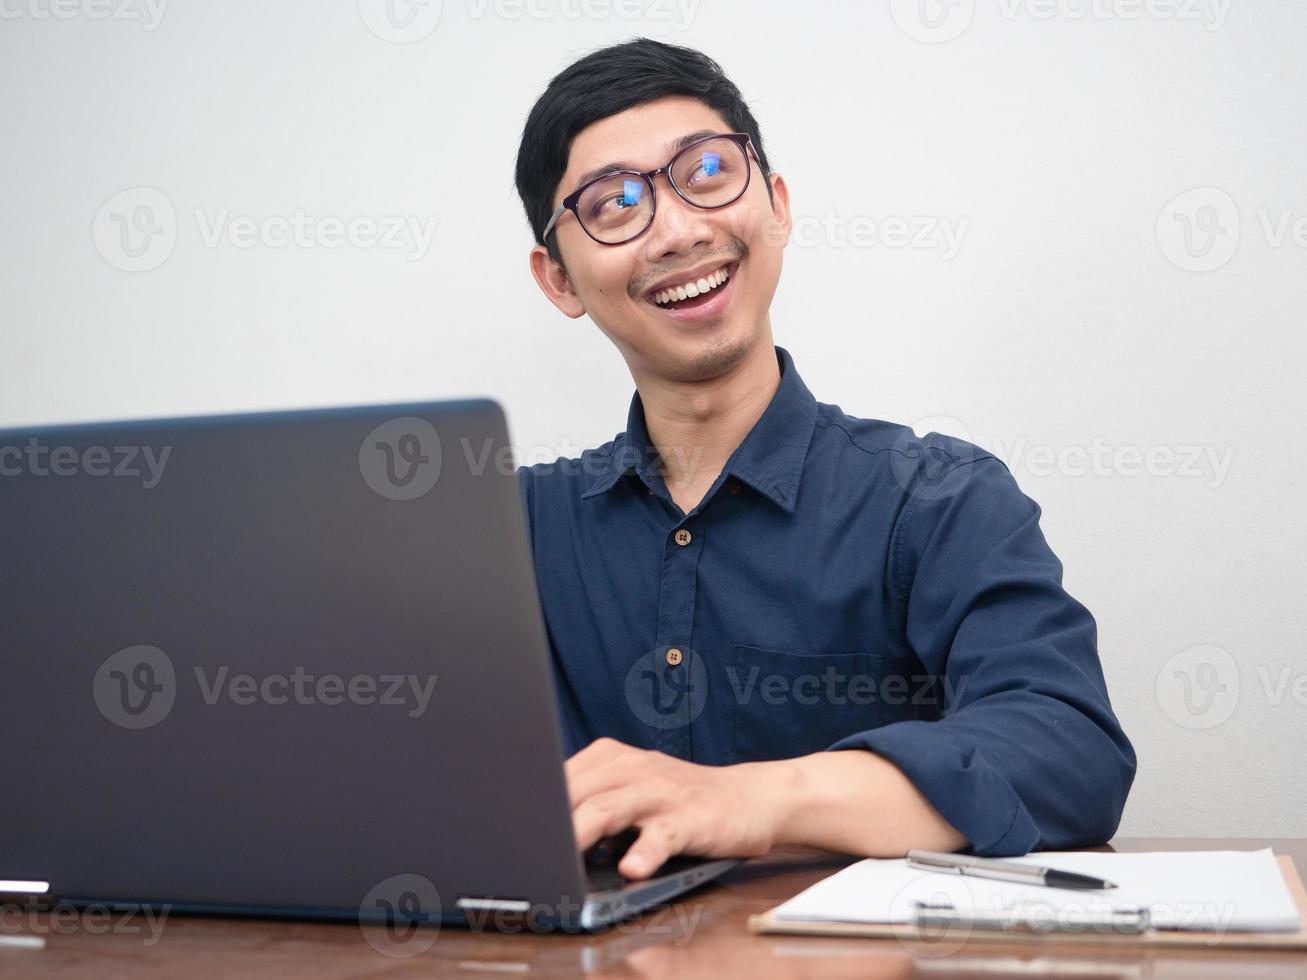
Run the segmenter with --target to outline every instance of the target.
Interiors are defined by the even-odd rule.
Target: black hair
[[[554,77],[533,107],[524,126],[516,163],[516,186],[537,244],[546,244],[541,235],[552,214],[554,194],[565,171],[573,138],[591,124],[640,104],[676,94],[695,97],[719,113],[733,131],[749,133],[764,177],[771,174],[758,125],[736,85],[726,76],[719,64],[698,50],[642,38],[637,38],[589,53]],[[550,256],[562,265],[555,232],[547,244]]]

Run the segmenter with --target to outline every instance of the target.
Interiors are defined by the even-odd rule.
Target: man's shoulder
[[[618,464],[614,457],[620,457],[625,439],[624,432],[599,446],[582,450],[578,456],[559,456],[551,461],[519,465],[517,469],[518,476],[525,486],[544,478],[551,478],[551,482],[568,481],[578,481],[583,488]]]
[[[859,452],[881,464],[900,465],[903,460],[919,463],[930,462],[935,465],[954,466],[995,458],[993,454],[968,440],[952,434],[954,420],[932,419],[909,425],[879,419],[858,417],[846,413],[837,405],[818,402],[814,443],[820,438],[835,451]],[[932,425],[948,426],[949,432],[936,431]]]

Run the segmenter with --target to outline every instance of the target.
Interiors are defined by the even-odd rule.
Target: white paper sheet
[[[926,871],[908,867],[905,859],[864,859],[824,879],[775,909],[779,919],[881,923],[912,923],[917,903],[950,904],[959,911],[1009,915],[1022,919],[1094,918],[1117,908],[1148,907],[1154,928],[1214,931],[1296,932],[1301,926],[1300,917],[1271,848],[1251,851],[1147,852],[1141,853],[1041,852],[1005,860],[1089,874],[1117,883],[1116,889],[1097,891],[1072,890]]]

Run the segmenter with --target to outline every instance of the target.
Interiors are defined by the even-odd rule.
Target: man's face
[[[771,343],[768,311],[780,274],[782,251],[790,231],[788,194],[780,175],[772,175],[774,206],[755,158],[749,153],[751,177],[743,197],[724,208],[707,210],[690,205],[674,192],[663,174],[655,178],[656,212],[649,228],[637,238],[615,246],[593,242],[570,211],[558,221],[553,232],[568,274],[549,261],[543,247],[533,248],[532,269],[543,290],[560,309],[573,318],[587,313],[620,350],[639,381],[642,375],[677,381],[707,380],[728,370],[761,340]],[[555,193],[554,208],[580,185],[581,175],[617,160],[643,172],[664,166],[674,154],[677,139],[697,131],[731,132],[722,116],[695,98],[676,96],[643,104],[590,125],[574,139],[566,171]],[[656,303],[653,297],[665,288],[719,275],[725,268],[727,280],[681,310]]]

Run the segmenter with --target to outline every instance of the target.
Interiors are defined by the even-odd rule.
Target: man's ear
[[[788,187],[784,179],[779,173],[773,172],[768,178],[772,191],[771,197],[772,209],[772,226],[768,231],[776,236],[772,240],[777,242],[783,247],[788,244],[792,230],[792,217]]]
[[[531,250],[529,260],[532,274],[541,289],[550,301],[569,318],[578,318],[586,312],[564,268],[549,255],[546,246],[536,245]]]

